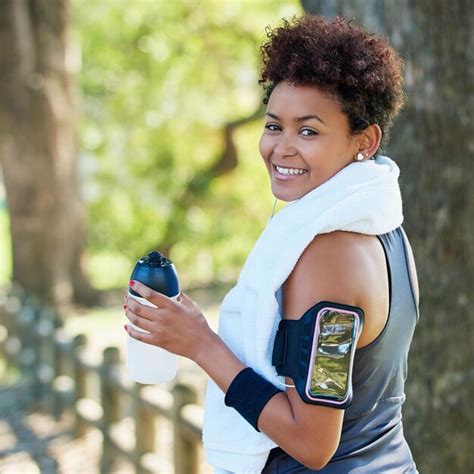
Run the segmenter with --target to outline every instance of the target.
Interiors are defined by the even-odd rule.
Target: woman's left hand
[[[127,317],[133,324],[147,332],[139,331],[130,325],[126,326],[127,333],[132,337],[140,341],[160,347],[170,352],[195,360],[201,350],[205,347],[213,333],[197,304],[188,296],[182,292],[176,301],[149,288],[140,282],[133,281],[133,290],[157,307],[151,307],[140,303],[127,294],[124,310]]]

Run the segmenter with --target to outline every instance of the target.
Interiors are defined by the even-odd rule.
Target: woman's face
[[[357,135],[350,135],[347,116],[342,112],[339,103],[315,86],[309,85],[294,86],[282,80],[274,89],[269,99],[266,112],[264,129],[259,146],[260,153],[268,169],[274,196],[283,201],[292,201],[300,198],[326,181],[347,165],[353,161],[358,151]]]

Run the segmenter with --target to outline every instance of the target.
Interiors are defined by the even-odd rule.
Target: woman
[[[129,298],[125,313],[133,323],[150,333],[145,335],[127,326],[128,335],[192,359],[210,375],[205,414],[204,441],[210,463],[219,472],[260,472],[385,473],[418,472],[403,434],[401,419],[407,356],[418,314],[418,292],[416,272],[410,247],[401,226],[403,220],[397,167],[391,159],[376,154],[403,102],[402,79],[403,61],[385,41],[339,18],[332,20],[306,14],[267,32],[268,39],[262,47],[263,66],[261,82],[265,89],[266,116],[259,150],[269,174],[274,197],[290,203],[270,220],[244,265],[239,280],[222,304],[218,335],[209,327],[197,305],[184,292],[177,303],[133,281],[136,291],[160,308],[150,309]],[[285,364],[296,367],[294,359],[309,351],[298,338],[286,348],[278,344],[286,327],[303,322],[302,316],[312,318],[311,355],[298,369],[281,369]],[[352,326],[324,326],[323,313],[311,312],[321,307],[352,319]],[[319,368],[315,357],[325,353],[332,361],[345,360],[336,373],[332,363],[322,367],[324,377],[317,389],[313,378]],[[344,397],[344,404],[332,396],[317,396],[310,390],[329,390],[339,384]],[[323,335],[341,327],[350,327],[344,345]],[[301,380],[307,380],[306,389],[301,389]]]

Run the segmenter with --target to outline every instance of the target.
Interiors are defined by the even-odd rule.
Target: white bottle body
[[[177,370],[177,356],[159,347],[139,341],[129,336],[128,337],[127,364],[128,375],[131,379],[142,384],[155,384],[168,382],[175,377]],[[132,295],[129,291],[128,295],[146,306],[157,307],[145,299],[134,295]],[[129,322],[129,325],[142,332],[147,332]],[[179,294],[172,298],[177,299]]]

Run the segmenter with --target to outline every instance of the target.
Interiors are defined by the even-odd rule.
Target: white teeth
[[[303,174],[308,170],[302,169],[285,168],[275,165],[277,170],[280,174],[287,175],[301,175]]]

